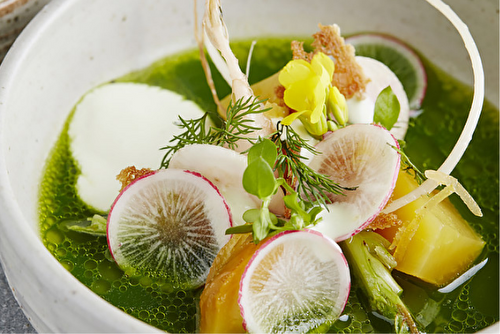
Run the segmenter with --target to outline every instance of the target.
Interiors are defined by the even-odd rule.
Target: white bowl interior
[[[20,37],[6,58],[0,72],[0,141],[2,153],[0,157],[0,251],[7,275],[16,292],[16,296],[38,331],[82,332],[103,331],[148,331],[154,329],[128,316],[102,300],[81,284],[58,263],[43,246],[38,234],[38,205],[39,183],[45,161],[71,109],[84,93],[99,84],[145,66],[166,55],[195,46],[193,31],[193,10],[191,1],[143,0],[100,1],[94,0],[53,0],[35,19]],[[407,41],[437,65],[464,82],[472,84],[472,74],[468,57],[460,37],[447,20],[424,0],[377,1],[355,0],[292,0],[277,1],[255,0],[249,1],[223,1],[224,15],[231,37],[236,39],[271,35],[308,36],[317,31],[317,23],[328,24],[337,23],[345,34],[368,31],[386,32]],[[490,34],[489,20],[495,21],[495,2],[491,1],[472,6],[467,0],[457,1],[459,9],[473,22],[479,46],[483,52],[487,77],[487,95],[493,102],[498,103],[498,34]]]

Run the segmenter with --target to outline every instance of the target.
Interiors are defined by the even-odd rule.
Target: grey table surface
[[[14,296],[5,276],[2,266],[0,264],[0,333],[36,333],[36,332],[20,308]]]

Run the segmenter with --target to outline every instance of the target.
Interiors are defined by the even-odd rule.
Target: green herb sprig
[[[345,188],[334,182],[327,176],[316,172],[303,162],[304,157],[300,153],[301,149],[304,149],[315,155],[319,153],[299,135],[294,130],[291,126],[285,126],[278,122],[277,131],[271,138],[277,147],[278,153],[276,168],[281,178],[286,178],[288,173],[291,173],[297,184],[297,192],[305,196],[309,202],[317,202],[326,207],[327,201],[329,203],[328,194],[332,194],[341,195],[345,189],[352,190],[356,188]]]
[[[226,112],[226,120],[219,117],[222,125],[219,127],[209,127],[209,114],[205,113],[202,117],[190,120],[186,120],[179,116],[179,122],[177,125],[185,131],[173,137],[166,146],[160,149],[166,151],[161,163],[161,168],[168,168],[172,156],[179,150],[187,145],[196,144],[207,144],[219,146],[225,146],[231,149],[236,149],[238,140],[246,140],[252,143],[257,139],[250,137],[251,133],[260,129],[252,125],[253,121],[248,116],[265,112],[269,109],[262,109],[261,106],[264,101],[256,98],[249,98],[246,100],[240,99],[234,103],[230,103]]]
[[[412,175],[419,185],[421,184],[427,179],[424,173],[419,170],[412,162],[404,151],[404,147],[406,146],[406,142],[402,140],[398,140],[398,141],[400,148],[394,147],[396,146],[390,146],[393,147],[401,156],[401,169],[411,175]]]
[[[253,239],[256,244],[268,236],[286,230],[299,230],[316,224],[321,220],[316,217],[323,209],[319,203],[306,201],[301,199],[298,192],[290,186],[283,177],[275,177],[273,168],[276,164],[278,157],[278,148],[274,142],[269,139],[260,139],[257,143],[252,146],[248,152],[248,165],[243,174],[243,186],[246,191],[262,200],[262,204],[260,209],[251,209],[246,211],[243,216],[244,220],[251,224],[234,227],[227,230],[225,234],[248,233],[253,233]],[[290,219],[286,220],[279,218],[269,211],[269,205],[272,198],[277,192],[280,187],[284,187],[288,194],[284,196],[284,202],[286,207],[290,209],[291,213]]]

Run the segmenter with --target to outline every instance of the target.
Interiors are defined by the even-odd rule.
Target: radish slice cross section
[[[215,186],[201,175],[193,172],[171,169],[158,171],[138,179],[125,188],[116,199],[108,216],[107,233],[109,249],[116,263],[130,275],[138,274],[164,278],[173,287],[192,288],[200,286],[204,283],[210,267],[220,249],[229,239],[225,234],[225,230],[231,226],[231,216],[227,204]]]
[[[317,145],[316,149],[321,153],[313,158],[309,165],[315,171],[327,175],[334,181],[345,187],[357,187],[356,190],[345,190],[343,195],[327,195],[333,203],[327,205],[328,209],[319,214],[324,219],[313,228],[338,242],[346,239],[367,227],[386,205],[394,189],[400,166],[400,155],[394,147],[399,148],[399,144],[388,130],[378,125],[362,124],[354,124],[333,132]]]
[[[309,230],[283,232],[271,238],[262,245],[251,258],[240,281],[239,302],[241,314],[244,320],[244,327],[250,333],[282,333],[295,332],[306,333],[324,324],[330,325],[337,320],[343,310],[348,298],[350,287],[350,276],[348,266],[340,248],[335,242],[315,231]]]

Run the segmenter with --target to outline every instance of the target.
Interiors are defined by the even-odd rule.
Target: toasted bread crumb
[[[313,35],[314,41],[311,45],[315,50],[310,53],[306,52],[303,47],[303,42],[293,41],[291,44],[293,55],[293,59],[303,59],[309,62],[316,53],[321,52],[334,58],[335,62],[335,69],[332,81],[332,84],[337,87],[347,100],[356,94],[364,91],[369,80],[365,76],[361,67],[355,60],[355,50],[353,46],[345,43],[344,39],[340,34],[340,29],[337,25],[325,26],[319,24],[320,31]]]
[[[392,213],[387,214],[381,213],[376,217],[372,223],[370,223],[369,228],[374,229],[384,229],[397,226],[402,226],[403,223],[401,219],[398,218],[396,214]]]
[[[153,173],[153,170],[152,170],[148,168],[143,168],[139,170],[134,166],[131,166],[124,168],[116,177],[117,180],[121,182],[122,186],[120,190],[121,191],[133,181],[143,176]]]

